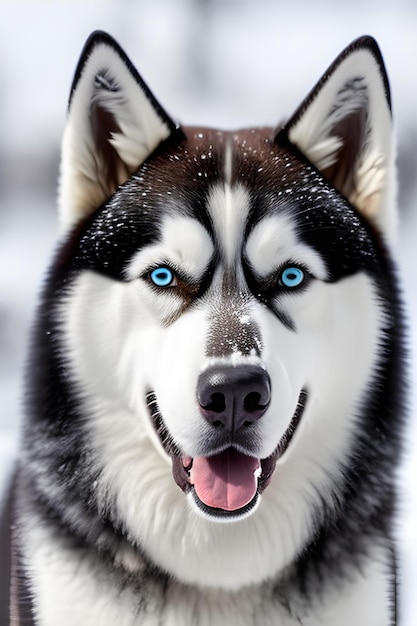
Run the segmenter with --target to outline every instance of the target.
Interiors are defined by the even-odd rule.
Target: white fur
[[[113,114],[121,131],[111,137],[110,142],[117,152],[120,159],[117,184],[123,183],[134,170],[138,168],[157,146],[160,142],[169,136],[170,130],[166,123],[158,114],[148,98],[123,61],[111,46],[101,42],[94,47],[81,75],[71,101],[62,147],[61,174],[59,192],[59,212],[62,226],[67,229],[97,208],[116,189],[109,187],[109,181],[102,176],[106,169],[94,143],[89,114],[94,101]],[[118,92],[106,91],[95,87],[95,76],[105,69],[120,88]]]
[[[160,241],[141,250],[134,256],[125,271],[126,277],[132,280],[138,278],[148,267],[161,263],[167,262],[174,267],[179,267],[193,280],[200,281],[210,261],[214,251],[213,244],[209,235],[200,222],[193,218],[167,215],[162,224]]]
[[[355,110],[365,108],[367,117],[367,139],[352,173],[353,183],[340,191],[368,218],[376,224],[390,243],[395,239],[397,218],[395,207],[396,189],[393,164],[395,156],[392,134],[392,126],[391,115],[385,94],[379,65],[371,52],[365,47],[353,51],[343,59],[302,113],[289,130],[290,139],[320,171],[336,161],[338,152],[341,146],[341,139],[332,132],[335,124]],[[338,95],[340,91],[351,80],[359,76],[365,80],[367,103],[351,98],[342,104]]]
[[[232,188],[226,179],[224,184],[219,184],[212,188],[208,202],[208,210],[213,220],[215,226],[217,238],[220,244],[224,259],[227,265],[230,266],[234,264],[237,256],[240,252],[242,247],[242,242],[247,216],[249,209],[249,195],[242,185],[236,185]],[[231,163],[227,164],[225,174],[230,177],[230,173]],[[226,156],[230,150],[229,145],[226,150]],[[231,156],[226,159],[226,162],[231,160]]]
[[[73,626],[79,624],[85,626],[146,626],[183,626],[196,623],[200,626],[252,626],[256,624],[268,626],[345,626],[356,624],[371,626],[380,626],[386,623],[387,600],[384,585],[387,567],[381,552],[377,551],[358,575],[353,577],[343,589],[338,589],[337,584],[331,586],[323,604],[319,601],[314,611],[307,614],[301,603],[294,597],[292,617],[275,601],[271,599],[272,582],[263,587],[248,587],[233,593],[218,590],[187,588],[174,581],[170,582],[164,600],[160,597],[157,590],[144,590],[145,609],[137,616],[138,601],[131,589],[119,592],[115,583],[82,549],[75,551],[71,549],[64,538],[54,537],[37,519],[25,516],[22,531],[24,545],[31,555],[31,569],[35,574],[35,611],[39,626],[56,626],[58,618],[60,626]],[[141,573],[144,563],[137,566]]]
[[[322,257],[310,247],[306,245],[296,236],[290,215],[284,214],[268,216],[256,225],[250,234],[246,246],[249,259],[253,268],[260,277],[264,277],[279,269],[280,264],[289,260],[296,264],[306,265],[315,277],[325,280],[328,276]]]
[[[285,327],[270,311],[253,299],[246,307],[247,316],[259,326],[265,348],[260,362],[272,379],[272,403],[257,429],[260,439],[259,458],[270,456],[291,421],[301,389],[309,388],[309,398],[302,426],[283,458],[254,515],[233,525],[218,525],[197,515],[185,503],[184,495],[172,480],[170,463],[153,430],[144,401],[147,389],[155,391],[163,419],[183,453],[195,457],[208,432],[199,413],[195,392],[199,373],[207,366],[205,347],[213,313],[203,304],[183,313],[173,324],[163,324],[166,295],[152,293],[142,279],[123,284],[88,272],[79,276],[62,311],[73,375],[84,396],[90,398],[85,410],[91,414],[91,434],[98,467],[102,471],[97,489],[98,501],[121,511],[131,535],[146,547],[155,562],[183,582],[234,589],[268,579],[293,559],[313,529],[306,521],[312,506],[322,496],[332,502],[332,491],[342,470],[339,459],[346,457],[355,425],[355,411],[365,385],[370,384],[377,355],[377,337],[382,321],[371,279],[362,274],[331,284],[316,280],[302,293],[284,298],[281,304],[295,322],[296,332]],[[145,260],[171,258],[182,268],[205,266],[212,252],[211,244],[193,220],[187,220],[198,245],[189,249],[166,232],[183,230],[184,218],[170,218],[165,225],[163,241],[139,253],[127,270],[132,276]],[[275,246],[274,263],[279,265],[294,257],[316,273],[325,272],[316,252],[300,243],[288,217],[277,221],[266,219],[253,234],[254,240],[268,231]],[[266,260],[261,261],[251,239],[247,247],[254,263],[265,267]],[[201,263],[192,251],[201,246]],[[290,253],[287,242],[293,242],[294,253]],[[251,542],[250,552],[241,548]]]

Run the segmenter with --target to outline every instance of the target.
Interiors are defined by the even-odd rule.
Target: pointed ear
[[[134,170],[138,168],[160,143],[179,130],[155,99],[123,51],[109,35],[97,31],[90,36],[82,52],[75,75],[71,91],[67,123],[63,139],[59,196],[59,210],[62,223],[66,229],[96,210]]]
[[[362,37],[354,42],[342,52],[304,101],[282,131],[288,138],[321,173],[368,219],[390,240],[395,234],[396,223],[394,150],[393,146],[390,96],[388,80],[380,51],[376,42],[371,37]]]

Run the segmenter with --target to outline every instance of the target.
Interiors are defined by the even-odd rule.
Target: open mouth
[[[199,456],[192,458],[183,454],[175,444],[166,426],[159,410],[155,394],[151,391],[147,396],[147,403],[154,427],[167,454],[171,457],[174,480],[185,493],[191,492],[195,503],[202,512],[212,517],[223,519],[247,516],[255,507],[259,499],[259,495],[266,489],[274,473],[277,461],[287,449],[298,427],[305,409],[308,393],[303,389],[299,395],[297,406],[289,425],[272,454],[263,460],[243,453],[232,445],[210,456]]]

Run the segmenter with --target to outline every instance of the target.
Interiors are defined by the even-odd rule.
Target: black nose
[[[235,433],[240,429],[251,425],[259,419],[265,412],[271,400],[271,385],[268,373],[258,365],[239,365],[237,366],[218,366],[207,369],[199,377],[197,388],[197,395],[201,413],[207,421],[217,428],[222,428],[231,434]]]

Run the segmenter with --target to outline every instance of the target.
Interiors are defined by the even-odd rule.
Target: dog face
[[[259,133],[251,144],[238,135],[215,136],[211,131],[192,131],[193,140],[158,156],[117,191],[109,204],[95,218],[82,236],[74,255],[83,266],[64,305],[69,353],[73,355],[72,370],[85,395],[127,410],[141,420],[153,441],[171,457],[175,480],[204,514],[214,519],[235,519],[251,512],[270,479],[277,461],[284,462],[288,446],[304,419],[309,423],[317,412],[321,414],[315,436],[329,439],[338,458],[339,441],[345,441],[350,425],[338,419],[338,413],[350,412],[360,393],[360,381],[367,380],[374,357],[378,323],[375,291],[364,273],[364,259],[352,252],[360,236],[372,247],[368,233],[348,205],[336,193],[326,192],[315,172],[269,142],[265,134]],[[242,145],[259,155],[253,164],[245,164]],[[305,203],[302,198],[306,188],[299,188],[300,169],[305,185],[316,190]],[[323,248],[323,233],[336,261],[330,266]],[[362,348],[361,368],[354,368],[358,341]],[[331,390],[346,388],[345,399]],[[342,224],[349,214],[349,237]]]
[[[62,219],[70,233],[51,271],[57,304],[54,310],[68,381],[86,418],[83,423],[88,470],[95,479],[88,498],[97,510],[147,551],[153,561],[182,580],[232,587],[268,578],[289,561],[311,535],[327,504],[331,510],[350,458],[350,444],[358,431],[357,412],[381,357],[380,334],[388,313],[381,299],[380,267],[384,261],[375,227],[391,237],[393,219],[387,208],[390,195],[389,107],[378,53],[371,40],[360,40],[342,55],[284,128],[224,132],[201,128],[176,128],[115,44],[101,33],[91,38],[82,56],[73,89],[64,144],[60,204]],[[242,554],[241,544],[250,538],[258,544],[249,557]],[[364,66],[363,76],[354,67],[360,56]],[[217,566],[226,552],[229,565]],[[374,104],[381,97],[386,107]]]

